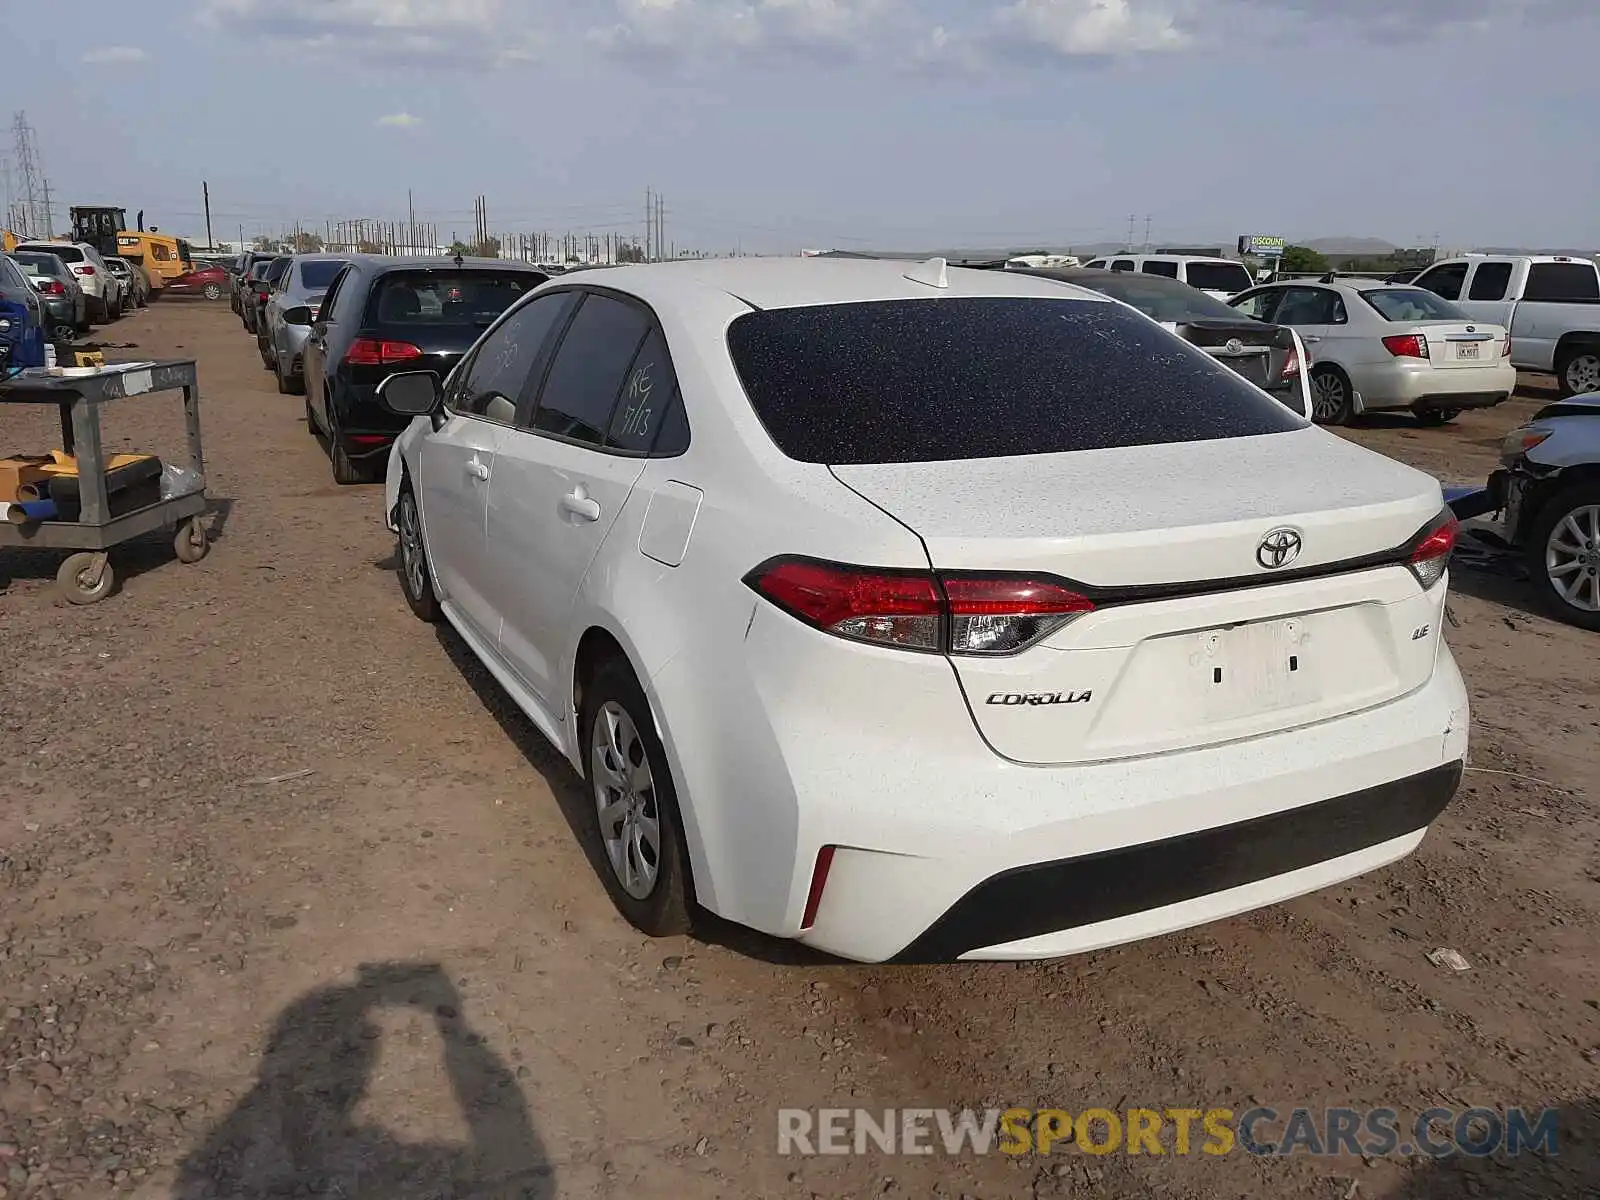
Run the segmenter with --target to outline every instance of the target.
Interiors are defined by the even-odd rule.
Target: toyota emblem
[[[1244,348],[1241,340],[1237,338],[1233,338],[1228,340],[1225,346],[1226,352],[1231,355],[1238,355],[1242,353]]]
[[[1302,550],[1302,537],[1295,529],[1279,528],[1271,531],[1263,537],[1256,550],[1256,558],[1259,565],[1268,570],[1280,569],[1294,562]]]

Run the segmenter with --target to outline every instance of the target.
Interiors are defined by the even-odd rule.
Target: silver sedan
[[[1313,360],[1310,377],[1316,421],[1340,425],[1359,413],[1380,410],[1410,410],[1423,425],[1443,425],[1464,410],[1498,405],[1512,394],[1517,383],[1505,327],[1471,320],[1451,303],[1423,289],[1364,279],[1342,279],[1326,276],[1318,280],[1283,282],[1251,289],[1231,299],[1228,304],[1253,318],[1295,328]]]
[[[348,262],[347,258],[334,254],[304,254],[295,256],[268,298],[257,326],[257,338],[264,365],[276,375],[280,393],[299,394],[303,391],[303,351],[307,337],[329,287]]]

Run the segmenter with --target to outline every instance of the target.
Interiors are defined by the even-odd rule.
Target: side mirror
[[[380,381],[376,390],[377,397],[389,411],[402,416],[420,416],[436,412],[442,401],[442,384],[437,373],[430,371],[413,371],[392,374]]]
[[[286,310],[283,314],[283,319],[286,325],[295,326],[310,326],[312,322],[312,315],[310,307],[302,305]]]

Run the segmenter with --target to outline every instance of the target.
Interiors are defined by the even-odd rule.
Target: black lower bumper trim
[[[1493,392],[1489,393],[1438,393],[1425,396],[1417,400],[1412,406],[1414,411],[1460,411],[1497,406],[1510,398],[1510,392]]]
[[[964,896],[898,956],[895,962],[949,962],[972,950],[1092,924],[1196,898],[1324,862],[1426,828],[1444,810],[1460,785],[1463,764],[1457,762],[1361,791],[1258,818],[1149,843],[1009,870],[984,881]]]

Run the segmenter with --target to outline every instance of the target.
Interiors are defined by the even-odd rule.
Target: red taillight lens
[[[1426,339],[1419,334],[1389,335],[1381,339],[1384,345],[1395,357],[1410,357],[1429,360],[1430,355]]]
[[[801,929],[809,929],[814,925],[835,852],[835,847],[829,844],[819,850],[816,860],[801,924]]]
[[[758,569],[745,579],[752,588],[798,619],[835,636],[897,648],[968,655],[1003,655],[1017,652],[1094,607],[1091,600],[1051,581],[1032,578],[970,574],[935,576],[930,572],[876,569],[799,559],[780,559]]]
[[[947,576],[943,581],[950,613],[949,650],[956,654],[1007,654],[1032,644],[1077,616],[1094,609],[1092,601],[1057,584],[1037,579],[972,576]]]
[[[931,573],[880,570],[789,558],[769,565],[747,580],[752,587],[774,603],[810,625],[842,637],[916,650],[937,651],[942,648],[943,605]]]
[[[351,344],[343,360],[349,365],[382,365],[421,357],[424,351],[410,343],[367,338],[356,338]]]
[[[1409,567],[1425,589],[1431,588],[1443,577],[1459,534],[1459,521],[1447,511],[1427,534],[1415,545],[1410,556]]]
[[[1287,379],[1300,374],[1303,368],[1298,351],[1292,347],[1288,352],[1282,371],[1282,378]]]
[[[65,285],[57,280],[52,280],[44,283],[40,289],[43,294],[50,295],[62,295],[66,293]]]
[[[72,268],[75,273],[80,275],[91,276],[96,275],[96,269],[91,265],[80,265]]]

